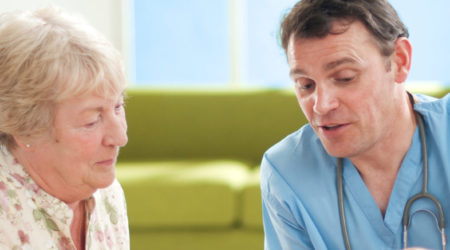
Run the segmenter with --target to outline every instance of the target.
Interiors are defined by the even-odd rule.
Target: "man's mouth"
[[[327,131],[330,131],[335,130],[343,126],[344,125],[335,124],[337,125],[328,125],[322,126],[320,127]]]

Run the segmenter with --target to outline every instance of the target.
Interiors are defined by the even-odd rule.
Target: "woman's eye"
[[[119,103],[121,104],[117,104],[115,107],[116,112],[121,111],[123,109],[124,105],[124,103]]]
[[[85,126],[83,127],[90,128],[96,125],[98,121],[98,120],[91,122],[84,125]]]
[[[91,128],[97,125],[101,119],[101,118],[100,114],[94,121],[94,119],[89,122],[85,123],[83,126],[86,128]]]

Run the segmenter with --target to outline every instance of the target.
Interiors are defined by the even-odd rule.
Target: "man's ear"
[[[403,83],[406,80],[410,70],[411,64],[412,52],[412,48],[411,44],[408,39],[409,38],[403,37],[401,37],[396,40],[395,44],[395,48],[394,52],[392,56],[392,61],[395,65],[394,70],[395,68],[395,82],[399,83]]]

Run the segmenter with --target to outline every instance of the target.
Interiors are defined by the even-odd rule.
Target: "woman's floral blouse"
[[[11,249],[15,250],[28,249],[52,249],[75,250],[76,248],[70,236],[70,226],[73,216],[73,212],[66,204],[42,190],[6,150],[0,150],[0,249]],[[129,249],[129,234],[125,200],[122,188],[116,180],[112,185],[107,188],[97,190],[85,203],[87,214],[87,226],[86,249],[100,250],[105,249]]]

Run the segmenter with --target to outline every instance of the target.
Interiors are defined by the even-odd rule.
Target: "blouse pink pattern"
[[[11,249],[15,250],[28,249],[50,249],[77,250],[70,236],[70,226],[73,215],[72,210],[63,202],[42,190],[6,150],[0,150],[0,249]],[[104,189],[97,190],[85,203],[87,214],[86,226],[88,224],[86,243],[86,249],[100,250],[105,249],[129,249],[129,233],[125,199],[122,188],[116,179],[112,185]]]

